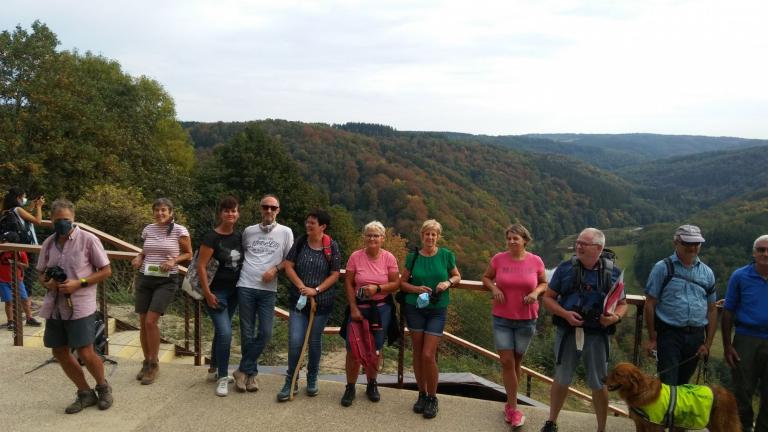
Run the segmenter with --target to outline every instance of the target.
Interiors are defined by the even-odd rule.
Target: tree
[[[76,201],[89,187],[106,182],[127,187],[136,187],[147,196],[168,196],[183,201],[188,196],[189,175],[193,166],[194,153],[188,136],[176,121],[173,100],[156,81],[143,77],[135,78],[123,72],[118,62],[88,52],[81,54],[76,51],[56,51],[59,39],[46,25],[36,20],[30,33],[18,26],[13,32],[3,31],[0,35],[0,138],[3,150],[0,156],[0,182],[24,185],[27,190],[43,193],[50,197],[65,196]]]

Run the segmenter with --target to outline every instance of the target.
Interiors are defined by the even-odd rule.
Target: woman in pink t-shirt
[[[385,228],[381,222],[373,221],[365,226],[363,232],[366,247],[352,253],[348,260],[344,282],[345,290],[349,306],[351,321],[362,321],[365,317],[372,326],[377,325],[378,329],[373,334],[379,357],[378,363],[381,364],[381,352],[384,342],[384,338],[391,319],[393,305],[390,294],[399,290],[399,273],[397,261],[393,254],[381,248],[385,238]],[[351,335],[348,330],[347,335],[346,375],[348,383],[340,403],[344,406],[350,406],[355,397],[355,384],[358,378],[361,364],[352,353],[349,339]],[[381,399],[377,388],[376,375],[377,369],[366,370],[368,380],[366,395],[373,402],[377,402]],[[373,315],[378,319],[378,323],[372,322]],[[370,310],[374,305],[376,310]]]
[[[505,407],[505,420],[513,427],[521,426],[525,420],[523,413],[517,409],[517,386],[520,375],[522,359],[535,332],[535,327],[539,308],[537,299],[547,288],[544,263],[539,256],[526,251],[526,246],[533,239],[528,231],[522,224],[513,224],[506,229],[507,251],[496,254],[492,259],[482,278],[483,286],[493,293],[493,325],[495,346],[499,354],[503,373],[503,379],[507,395],[507,403]]]

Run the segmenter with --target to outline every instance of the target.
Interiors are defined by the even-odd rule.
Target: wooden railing
[[[202,302],[195,300],[184,294],[185,347],[176,347],[177,354],[195,355],[195,366],[203,363],[201,328]],[[142,250],[136,246],[87,225],[78,222],[78,227],[94,234],[101,240],[119,249],[106,251],[110,260],[131,260]],[[636,365],[639,361],[640,347],[643,325],[643,311],[645,296],[627,295],[627,303],[636,307],[634,326],[634,343],[633,360]],[[499,361],[499,355],[471,342],[456,336],[448,332],[444,332],[444,338],[447,342],[477,354],[493,361]],[[553,384],[553,379],[529,368],[522,366],[522,373],[526,375],[526,394],[530,396],[531,381],[535,379],[549,385]],[[24,251],[28,253],[39,254],[40,246],[4,243],[0,245],[0,250]],[[471,291],[487,291],[480,281],[463,280],[453,289],[461,289]],[[99,285],[100,303],[100,311],[107,317],[108,308],[105,289],[103,283]],[[192,304],[194,319],[193,328],[194,348],[190,351],[189,305]],[[569,393],[583,400],[592,401],[592,396],[569,386]],[[17,332],[14,338],[14,344],[23,345],[23,333],[22,326],[17,326]],[[275,316],[287,320],[290,312],[275,306]],[[627,412],[610,404],[609,411],[616,415],[627,416]],[[323,334],[339,334],[340,327],[326,327]],[[20,323],[20,303],[14,309],[19,316],[15,318]],[[186,275],[186,267],[179,266],[180,272]],[[402,385],[402,373],[398,373],[399,384]],[[399,359],[398,369],[402,372],[402,360]],[[403,335],[409,335],[408,328],[403,328]],[[50,225],[50,221],[44,221],[43,225]],[[345,277],[343,269],[341,277]]]

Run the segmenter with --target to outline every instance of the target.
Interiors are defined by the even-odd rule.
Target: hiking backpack
[[[0,235],[5,238],[10,233],[15,233],[18,238],[17,243],[30,244],[32,239],[25,222],[24,223],[12,208],[3,212],[0,216]]]
[[[666,269],[666,274],[661,286],[657,299],[659,301],[661,301],[664,290],[673,278],[683,279],[684,280],[700,287],[703,289],[707,298],[714,293],[716,289],[714,284],[708,287],[686,276],[676,274],[673,261],[669,256],[663,259]]]

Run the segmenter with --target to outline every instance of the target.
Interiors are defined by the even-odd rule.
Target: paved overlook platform
[[[261,390],[254,393],[238,393],[232,388],[228,397],[215,397],[213,383],[206,382],[206,368],[180,364],[162,364],[158,381],[150,386],[142,386],[134,379],[141,362],[122,359],[109,380],[113,387],[115,405],[105,412],[92,407],[78,414],[66,415],[62,410],[74,400],[75,388],[65,377],[58,364],[53,363],[29,374],[24,373],[50,358],[50,351],[40,348],[22,348],[0,343],[0,423],[3,432],[80,431],[116,432],[121,431],[214,431],[218,432],[253,431],[409,431],[510,431],[509,427],[503,420],[503,403],[441,395],[438,417],[428,421],[410,410],[416,395],[414,391],[380,388],[382,399],[379,403],[370,403],[365,396],[364,386],[358,386],[356,400],[350,408],[344,408],[338,403],[345,387],[342,383],[320,380],[320,395],[310,399],[304,393],[304,381],[301,382],[300,391],[293,402],[277,403],[275,397],[284,377],[265,373],[260,375]],[[592,432],[596,430],[593,414],[563,412],[559,422],[561,432]],[[538,431],[547,416],[547,409],[522,407],[527,417],[526,425],[519,431]],[[609,417],[608,431],[633,431],[634,427],[629,419]],[[106,365],[108,375],[114,366]]]

